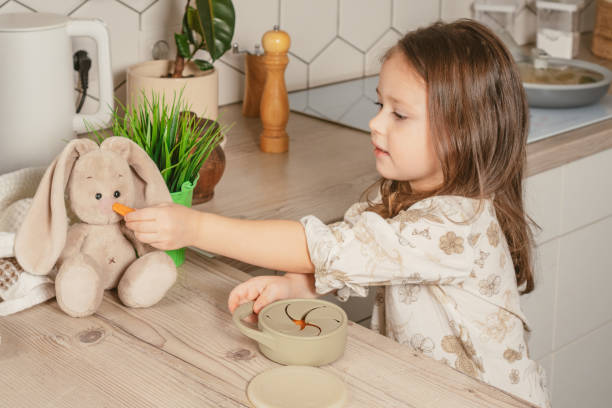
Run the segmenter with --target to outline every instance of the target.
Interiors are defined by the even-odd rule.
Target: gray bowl
[[[565,85],[536,84],[532,83],[523,83],[527,96],[529,106],[539,108],[568,108],[582,106],[592,104],[598,101],[607,93],[612,81],[612,72],[605,67],[592,63],[580,60],[549,58],[548,61],[551,65],[567,65],[591,70],[603,75],[603,79],[597,82],[585,84]]]

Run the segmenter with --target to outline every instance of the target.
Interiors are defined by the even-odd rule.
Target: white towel
[[[27,168],[10,173],[0,175],[0,316],[5,316],[28,308],[45,301],[55,296],[53,281],[47,276],[33,275],[23,270],[14,257],[14,248],[15,234],[22,222],[31,204],[31,200],[44,173],[45,168]]]

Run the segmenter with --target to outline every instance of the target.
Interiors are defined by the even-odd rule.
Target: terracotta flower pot
[[[222,177],[225,167],[225,155],[221,146],[217,146],[211,153],[209,157],[203,165],[199,172],[199,179],[193,194],[193,204],[199,204],[208,201],[213,198],[215,187]]]
[[[225,168],[225,155],[221,144],[212,150],[207,160],[203,163],[199,173],[199,179],[193,193],[193,204],[198,204],[211,200],[214,194],[214,188],[221,178]],[[195,112],[185,111],[180,114],[189,116],[195,119],[196,126],[201,129],[202,133],[205,134],[210,131],[213,134],[219,130],[219,123],[204,118],[198,117]],[[214,129],[210,130],[211,126]]]

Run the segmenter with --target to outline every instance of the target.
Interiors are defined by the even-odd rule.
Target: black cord
[[[79,75],[79,79],[81,86],[81,97],[75,112],[79,113],[83,106],[85,99],[87,95],[88,81],[88,73],[91,66],[91,60],[88,56],[87,52],[83,50],[78,50],[73,56],[73,66],[74,70],[78,71]]]

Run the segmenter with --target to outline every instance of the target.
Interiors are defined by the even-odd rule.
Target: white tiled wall
[[[236,26],[234,40],[239,43],[241,49],[253,50],[255,44],[259,44],[262,34],[277,24],[291,35],[290,62],[286,72],[287,88],[291,91],[378,73],[381,55],[407,31],[442,19],[446,21],[472,16],[472,0],[233,0],[236,11]],[[186,0],[0,0],[0,13],[31,11],[50,12],[77,17],[99,17],[106,22],[110,30],[113,73],[116,96],[121,99],[125,92],[125,71],[129,65],[151,59],[153,44],[163,39],[170,47],[169,55],[171,59],[176,51],[172,34],[179,31]],[[244,92],[244,56],[228,53],[216,65],[220,75],[219,104],[223,105],[241,100]],[[85,104],[84,112],[97,111],[97,74],[95,66],[90,74],[90,96]],[[95,44],[91,39],[81,38],[74,41],[75,49],[86,49],[90,55],[95,54]],[[594,19],[589,11],[588,21]]]
[[[440,7],[441,7],[440,14],[441,19],[447,22],[455,20],[461,18],[469,18],[471,15],[471,8],[473,1],[471,0],[454,0],[452,1],[445,1],[441,2]]]

